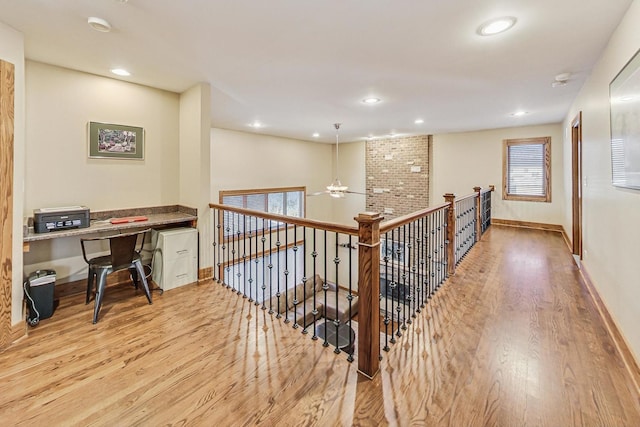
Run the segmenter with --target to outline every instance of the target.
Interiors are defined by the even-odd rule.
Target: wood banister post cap
[[[491,191],[495,191],[495,185],[489,185],[490,192]]]
[[[477,186],[473,188],[475,192],[480,192],[482,189],[482,187],[478,186]]]
[[[383,220],[384,218],[380,213],[376,212],[362,212],[364,213],[359,213],[358,216],[354,217],[354,220],[358,222],[359,223],[368,223],[379,222]]]
[[[443,196],[447,202],[450,202],[456,199],[454,198],[456,197],[454,193],[447,193],[443,195]]]

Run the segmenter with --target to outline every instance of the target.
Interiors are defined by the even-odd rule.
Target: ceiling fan
[[[323,194],[328,194],[332,197],[337,198],[344,198],[347,193],[354,194],[366,195],[367,194],[348,190],[348,186],[342,184],[338,177],[339,175],[339,129],[342,123],[335,123],[334,126],[336,130],[336,177],[332,183],[325,188],[328,190],[312,193],[307,196],[315,196]]]

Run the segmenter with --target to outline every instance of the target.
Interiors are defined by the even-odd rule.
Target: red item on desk
[[[146,221],[149,219],[145,216],[129,216],[131,217],[112,218],[110,221],[111,224],[117,224],[135,222]]]

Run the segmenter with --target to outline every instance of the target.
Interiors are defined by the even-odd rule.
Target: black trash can
[[[45,319],[51,317],[54,311],[54,293],[56,274],[55,270],[37,270],[30,275],[25,285],[25,295],[27,302],[28,314],[27,321],[32,326],[37,325],[41,319]]]

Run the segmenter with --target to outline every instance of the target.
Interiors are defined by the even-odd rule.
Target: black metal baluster
[[[269,272],[269,290],[270,288],[269,296],[270,294],[269,303],[269,314],[273,314],[274,311],[273,308],[273,276],[272,272],[273,268],[272,258],[273,256],[273,245],[272,238],[273,240],[272,220],[269,220],[269,262],[268,266]]]
[[[338,304],[339,302],[338,295],[339,297],[339,268],[340,260],[338,251],[339,245],[339,235],[336,231],[335,236],[335,256],[334,260],[335,268],[335,297],[336,317],[334,320],[336,341],[335,346],[334,352],[339,355],[340,349],[338,346],[338,336],[340,321],[338,314],[340,312]],[[326,314],[326,307],[325,309],[325,316]]]
[[[276,294],[277,300],[276,318],[281,318],[281,304],[280,300],[281,296],[281,285],[280,280],[281,276],[280,271],[280,248],[281,244],[280,239],[280,228],[281,228],[279,224],[277,224],[276,233],[276,258],[277,262],[276,275],[277,290]]]
[[[251,215],[249,218],[249,237],[248,235],[249,241],[249,277],[248,281],[249,293],[249,302],[254,302],[253,293],[253,270],[252,272],[253,264],[252,266],[253,260],[252,256],[253,254],[253,238],[254,228],[252,222],[253,217]],[[256,290],[256,300],[257,298],[257,288]]]
[[[216,224],[216,220],[217,208],[212,208],[213,210],[213,214],[212,212],[213,217],[212,221],[213,239],[212,245],[213,249],[212,251],[213,253],[213,260],[212,264],[213,268],[213,275],[212,280],[215,281],[217,276],[216,269],[216,261],[217,245]]]
[[[408,264],[410,256],[410,251],[409,244],[407,238],[407,226],[406,224],[402,226],[402,241],[401,246],[403,255],[401,264],[402,272],[401,278],[402,284],[402,298],[399,293],[399,301],[402,300],[402,312],[403,320],[401,328],[403,330],[407,329],[406,325],[408,321],[407,310],[407,274],[409,270],[409,266]]]
[[[400,287],[403,273],[401,269],[404,259],[400,257],[402,252],[401,247],[404,248],[404,243],[401,239],[401,233],[402,231],[399,227],[397,230],[397,247],[395,251],[396,253],[396,279],[395,284],[397,301],[396,302],[396,313],[398,317],[397,321],[397,325],[396,336],[402,336],[401,327],[404,326],[405,319],[402,316],[402,312],[400,291]]]
[[[243,251],[242,257],[243,263],[243,276],[241,281],[243,292],[242,290],[243,299],[247,297],[246,287],[247,283],[246,280],[247,274],[246,257],[246,245],[247,241],[246,232],[246,215],[242,214],[243,226],[243,235],[242,233]]]
[[[324,268],[324,280],[322,288],[324,295],[324,317],[323,315],[324,323],[324,339],[323,346],[326,347],[329,345],[327,338],[328,334],[327,325],[328,322],[327,317],[327,309],[326,311],[327,303],[327,292],[329,288],[328,282],[327,263],[327,230],[323,230],[324,240],[323,264]]]
[[[411,317],[408,322],[411,322],[411,319],[417,317],[416,313],[417,313],[416,299],[418,298],[417,292],[419,291],[419,284],[418,286],[418,290],[416,290],[416,277],[417,267],[416,252],[418,251],[419,241],[419,236],[416,242],[416,224],[417,220],[413,220],[409,225],[409,240],[412,246],[410,250],[411,254],[410,277],[410,285],[411,291],[410,298],[410,309]]]
[[[385,284],[385,291],[384,295],[381,293],[379,294],[384,297],[385,301],[385,315],[384,319],[385,331],[385,343],[383,349],[385,351],[390,351],[389,342],[389,324],[391,320],[389,314],[388,300],[387,295],[388,295],[389,277],[389,259],[388,252],[389,236],[387,231],[385,234],[385,250],[383,260],[385,264],[385,272],[384,276]]]
[[[294,286],[293,290],[294,294],[293,309],[294,321],[293,328],[297,329],[298,327],[297,310],[299,302],[297,296],[297,269],[298,260],[297,259],[298,246],[297,235],[297,230],[298,226],[297,225],[293,227],[294,232],[294,236],[293,238],[294,242],[293,251],[294,273]]]
[[[395,248],[396,228],[391,231],[391,240],[387,241],[387,245],[388,251],[391,255],[392,264],[391,265],[391,282],[388,282],[388,286],[391,290],[391,336],[390,343],[393,344],[396,342],[395,337],[395,329],[394,322],[399,324],[399,320],[398,313],[396,310],[396,301],[397,293],[396,289],[397,287],[395,273],[396,275],[396,269],[395,267],[398,262],[397,258],[394,261]]]
[[[288,304],[289,304],[288,294],[289,282],[288,275],[289,277],[288,260],[289,257],[288,252],[288,224],[285,224],[285,242],[284,246],[285,250],[284,253],[285,259],[284,282],[285,290],[284,288],[285,294],[285,318],[284,322],[289,324],[290,320],[288,316],[289,312]]]
[[[307,274],[307,258],[306,254],[307,246],[306,242],[308,241],[306,237],[307,233],[306,225],[303,229],[303,246],[304,250],[303,259],[303,276],[302,280],[303,284],[303,302],[302,300],[303,308],[303,317],[302,321],[306,323],[302,325],[303,327],[302,333],[307,334],[308,332],[306,322],[307,307],[306,300],[307,298],[306,283],[308,279]]]
[[[236,273],[237,269],[236,256],[236,239],[234,235],[232,235],[232,261],[231,265],[232,269],[232,287],[235,293],[237,289],[236,284],[236,277],[237,277]],[[234,221],[233,219],[234,230],[234,234],[240,233],[235,231],[237,228],[239,231],[239,224],[238,220],[237,213],[233,213]],[[239,240],[238,243],[239,245]]]
[[[230,288],[229,280],[231,252],[230,251],[231,245],[229,241],[233,235],[231,231],[232,212],[227,211],[226,213],[227,219],[225,241],[226,241],[225,245],[227,250],[226,262],[224,264],[226,273],[223,278],[223,284],[225,284],[227,288]]]
[[[262,234],[261,238],[262,248],[261,254],[262,270],[262,282],[261,286],[262,292],[262,310],[266,310],[266,268],[266,257],[265,246],[266,238],[265,234],[266,228],[264,221],[262,218]]]
[[[351,331],[352,329],[352,301],[354,297],[352,291],[352,246],[352,235],[349,235],[348,246],[348,251],[349,255],[348,260],[349,269],[348,267],[349,277],[349,292],[347,298],[349,302],[349,314],[348,325]],[[351,363],[354,359],[353,355],[354,353],[354,346],[353,337],[351,333],[349,333],[349,354],[347,360]]]
[[[316,325],[318,313],[317,306],[317,290],[316,288],[317,284],[316,280],[317,270],[317,256],[318,254],[316,248],[316,232],[317,228],[313,228],[313,250],[312,254],[313,262],[313,312],[312,310],[313,318],[313,332],[312,339],[317,341],[318,337],[316,331]],[[326,281],[326,275],[325,278]]]

